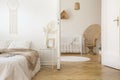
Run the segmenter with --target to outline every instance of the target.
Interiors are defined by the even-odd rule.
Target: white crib
[[[61,53],[82,53],[82,37],[78,36],[80,37],[72,37],[74,38],[70,37],[62,37],[61,40]]]

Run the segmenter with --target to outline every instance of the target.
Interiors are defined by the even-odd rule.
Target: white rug
[[[86,57],[73,56],[62,56],[61,59],[61,61],[68,62],[78,62],[89,61],[91,59]]]

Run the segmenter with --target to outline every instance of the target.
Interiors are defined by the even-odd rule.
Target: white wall
[[[63,20],[61,20],[61,36],[64,37],[68,36],[71,37],[75,36],[82,35],[82,34],[87,27],[92,24],[100,24],[101,22],[101,0],[61,0],[61,13],[62,11],[62,10],[66,10],[69,16],[69,19]],[[75,1],[80,2],[80,10],[74,10],[74,3],[77,2]]]
[[[57,0],[18,0],[20,1],[20,5],[18,9],[18,34],[14,35],[9,34],[9,10],[7,6],[7,0],[0,0],[0,39],[11,39],[9,40],[13,39],[13,40],[17,39],[28,40],[32,40],[33,44],[32,46],[37,49],[40,49],[41,45],[44,41],[44,37],[43,28],[44,27],[52,20],[56,20],[57,18],[57,8],[58,10],[57,4]]]

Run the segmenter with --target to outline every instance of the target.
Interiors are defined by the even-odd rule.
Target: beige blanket
[[[0,51],[0,57],[11,57],[16,55],[20,55],[24,56],[27,60],[28,64],[27,64],[30,70],[31,69],[33,71],[36,65],[37,61],[39,57],[39,55],[37,51],[30,49],[3,49],[1,50]]]

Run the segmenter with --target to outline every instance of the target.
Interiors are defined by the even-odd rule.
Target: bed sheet
[[[37,67],[34,68],[38,68],[34,70],[36,71],[31,71],[28,67],[26,58],[24,56],[20,55],[14,55],[16,56],[8,57],[0,57],[0,80],[31,80],[32,78],[35,74],[40,68],[40,66],[36,65]]]

